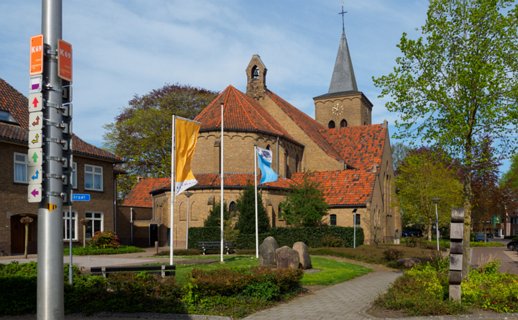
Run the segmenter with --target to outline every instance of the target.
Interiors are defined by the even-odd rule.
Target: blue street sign
[[[75,194],[75,192],[72,196],[72,201],[90,201],[91,199],[91,198],[90,194]]]

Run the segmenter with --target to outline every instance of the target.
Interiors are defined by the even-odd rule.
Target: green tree
[[[426,234],[430,241],[432,237],[432,226],[435,222],[435,209],[434,198],[438,198],[439,226],[446,226],[450,220],[450,212],[451,208],[462,204],[462,184],[457,178],[456,172],[445,164],[443,157],[427,149],[420,149],[410,152],[398,168],[398,173],[396,177],[396,187],[400,207],[403,213],[403,221],[405,225],[410,224],[424,225]]]
[[[514,0],[430,0],[426,23],[420,30],[423,36],[414,41],[404,33],[398,45],[403,55],[396,59],[396,66],[390,74],[374,79],[375,85],[382,88],[381,97],[391,96],[393,100],[387,103],[387,110],[399,113],[399,120],[395,122],[398,129],[396,137],[414,139],[418,138],[426,144],[438,144],[451,155],[459,157],[466,171],[463,181],[463,204],[465,211],[464,253],[468,254],[471,224],[471,212],[473,195],[471,183],[474,168],[487,160],[474,157],[475,148],[490,136],[496,154],[504,157],[517,148],[518,109],[516,108],[518,95],[518,8]],[[466,256],[463,267],[466,271],[470,257]]]
[[[512,158],[511,165],[508,171],[504,173],[499,183],[500,189],[502,195],[503,213],[506,214],[513,212],[518,212],[518,154],[515,154]]]
[[[394,170],[397,170],[399,166],[407,155],[411,150],[412,149],[407,146],[401,142],[396,142],[391,146],[392,148],[392,152],[393,164]]]
[[[309,227],[320,226],[322,219],[322,217],[327,214],[328,206],[324,199],[320,184],[311,179],[311,174],[306,173],[301,182],[297,182],[292,185],[291,189],[286,198],[281,204],[281,210],[288,224],[296,226],[304,226]]]
[[[218,202],[213,205],[213,206],[209,213],[209,214],[204,222],[204,227],[220,227],[221,210],[220,203]],[[229,220],[230,216],[226,202],[224,202],[224,214],[224,219],[225,221]]]
[[[239,199],[237,201],[237,209],[239,213],[238,220],[235,227],[239,230],[240,233],[247,234],[255,234],[255,193],[254,186],[248,185],[241,194]],[[258,192],[258,225],[259,233],[263,233],[268,231],[270,226],[268,217],[262,201],[261,193]]]
[[[135,185],[137,176],[150,177],[166,177],[170,176],[172,116],[173,114],[187,118],[194,118],[215,97],[216,93],[203,89],[176,84],[174,85],[166,85],[159,89],[154,90],[142,96],[135,95],[134,97],[116,118],[114,122],[104,126],[107,131],[104,137],[106,147],[124,160],[122,169],[126,171],[127,175],[119,175],[119,189],[125,194]]]

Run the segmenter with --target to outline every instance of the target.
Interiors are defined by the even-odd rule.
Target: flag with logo
[[[257,147],[258,166],[261,171],[261,177],[260,184],[264,183],[276,181],[278,178],[278,176],[271,167],[272,160],[273,156],[272,152],[269,150]]]
[[[191,164],[195,149],[200,128],[200,124],[189,120],[177,117],[175,121],[175,164],[175,192],[177,195],[198,183],[191,170]]]

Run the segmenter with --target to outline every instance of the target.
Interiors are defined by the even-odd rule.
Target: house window
[[[87,221],[86,228],[86,237],[87,239],[91,239],[95,233],[100,231],[104,231],[103,214],[104,213],[96,212],[86,212],[85,217]]]
[[[331,226],[335,226],[337,225],[336,214],[331,214],[330,217],[330,224]]]
[[[231,214],[236,212],[237,211],[237,207],[236,202],[232,201],[231,201],[229,205],[229,213],[231,213]]]
[[[347,127],[347,121],[344,119],[342,119],[340,123],[340,127],[343,128]]]
[[[277,216],[279,221],[285,220],[284,219],[284,215],[282,209],[282,207],[279,203],[278,210],[278,214]]]
[[[360,225],[361,224],[360,221],[361,223],[360,218],[360,214],[356,213],[354,213],[354,217],[355,223],[356,225]]]
[[[22,183],[26,183],[28,182],[27,171],[27,154],[15,153],[14,154],[14,182]]]
[[[328,128],[333,129],[331,128],[335,128],[335,122],[331,120],[330,122],[329,120],[328,127]]]
[[[73,162],[72,169],[72,187],[75,189],[77,189],[77,163],[75,162]]]
[[[103,168],[99,166],[89,165],[85,165],[85,170],[84,185],[86,190],[104,191],[103,190]]]
[[[63,234],[64,240],[70,240],[70,237],[72,237],[72,240],[78,240],[77,235],[77,214],[76,212],[72,212],[66,211],[67,212],[63,212]],[[72,226],[70,228],[70,222],[72,222]]]

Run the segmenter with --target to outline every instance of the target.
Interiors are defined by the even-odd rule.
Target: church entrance
[[[10,217],[11,235],[11,255],[23,254],[25,249],[25,226],[22,222],[22,219],[27,217],[32,219],[32,222],[28,224],[28,253],[33,254],[37,253],[37,216],[32,214],[17,214]]]

